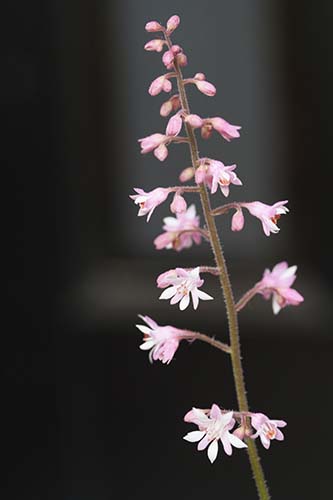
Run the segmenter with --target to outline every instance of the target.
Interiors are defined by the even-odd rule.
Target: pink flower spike
[[[130,198],[134,200],[135,204],[139,204],[140,208],[137,216],[142,216],[147,215],[147,222],[149,222],[152,214],[156,207],[165,201],[170,193],[170,189],[166,188],[157,188],[147,193],[143,190],[139,188],[134,188],[137,194],[135,195],[130,195]]]
[[[234,426],[235,422],[232,411],[224,413],[223,414],[216,404],[213,404],[208,416],[201,410],[194,408],[186,415],[187,421],[190,421],[198,425],[200,431],[192,431],[182,438],[190,442],[198,442],[197,448],[200,452],[208,447],[207,452],[208,457],[211,463],[215,462],[218,452],[218,442],[221,441],[225,452],[228,456],[232,454],[232,446],[239,448],[246,448],[247,446],[241,439],[229,432]]]
[[[160,250],[164,248],[169,249],[173,249],[180,252],[183,249],[191,247],[193,242],[200,245],[202,237],[199,231],[195,231],[200,225],[200,218],[196,214],[196,209],[193,203],[187,210],[186,212],[180,214],[176,214],[176,218],[171,217],[167,217],[163,219],[164,224],[163,229],[165,232],[160,235],[154,240],[154,244],[157,250]],[[181,233],[184,231],[188,231],[189,232]]]
[[[222,118],[220,117],[215,117],[210,119],[211,122],[213,127],[217,132],[221,134],[222,137],[228,141],[235,138],[239,138],[241,134],[237,131],[241,129],[241,126],[232,125]]]
[[[211,160],[209,166],[209,173],[212,177],[211,184],[211,193],[214,194],[219,186],[223,194],[227,197],[229,194],[229,188],[230,184],[238,185],[242,185],[241,181],[234,172],[236,165],[226,166],[221,162],[215,160]]]
[[[171,136],[177,136],[180,132],[182,128],[183,122],[181,117],[179,113],[178,113],[174,115],[169,119],[166,129],[166,135]]]
[[[180,100],[178,94],[172,96],[169,100],[163,103],[160,109],[160,115],[164,117],[166,117],[173,111],[177,111],[181,106]]]
[[[265,270],[262,280],[257,284],[258,292],[262,294],[266,300],[269,300],[272,295],[272,305],[274,314],[278,314],[281,309],[289,305],[298,305],[304,301],[304,299],[302,295],[294,289],[291,288],[296,278],[296,274],[297,266],[288,267],[287,262],[281,262],[274,267],[272,271],[268,269]]]
[[[185,117],[185,122],[190,124],[193,128],[198,128],[202,127],[203,123],[203,122],[202,118],[198,115],[194,114],[190,114]]]
[[[187,205],[185,200],[183,196],[176,192],[174,196],[173,200],[170,206],[170,209],[172,213],[176,214],[180,214],[186,212],[187,208]]]
[[[194,177],[194,171],[193,167],[187,167],[180,173],[179,178],[180,182],[185,183],[183,182],[187,182],[190,180]]]
[[[172,360],[182,338],[184,338],[184,331],[171,326],[160,326],[153,320],[149,317],[140,315],[139,316],[147,325],[135,325],[144,335],[143,339],[144,343],[140,345],[140,350],[150,350],[149,359],[151,363],[154,361],[159,360],[163,363],[169,364]]]
[[[200,272],[200,266],[189,271],[182,268],[177,268],[177,277],[170,277],[169,287],[158,297],[163,300],[171,299],[170,303],[171,305],[179,303],[179,307],[181,311],[185,310],[188,306],[190,302],[190,296],[191,294],[194,309],[197,310],[199,303],[199,299],[204,300],[212,300],[214,298],[199,289],[205,281],[200,278],[199,270]]]
[[[167,22],[167,34],[169,35],[179,26],[180,22],[180,17],[177,15],[173,15],[172,18],[171,16]]]
[[[264,233],[267,237],[272,233],[278,233],[280,229],[278,228],[277,223],[282,214],[286,214],[289,211],[285,204],[288,203],[288,199],[283,201],[280,201],[271,206],[258,201],[253,202],[249,203],[241,203],[240,205],[245,208],[254,216],[261,220]]]
[[[199,91],[208,96],[215,96],[216,92],[216,89],[214,85],[204,80],[194,80],[193,82],[197,87]]]
[[[234,214],[232,218],[232,220],[231,227],[232,231],[240,231],[243,229],[244,225],[244,216],[241,208],[238,208]]]
[[[284,427],[288,424],[282,420],[271,420],[265,415],[261,413],[256,413],[251,416],[251,423],[254,428],[257,432],[250,437],[253,439],[260,437],[261,442],[266,449],[269,449],[271,440],[275,439],[280,441],[284,440],[284,436],[282,432],[277,427]]]
[[[145,29],[148,32],[157,32],[164,31],[163,25],[162,27],[157,21],[151,21],[147,23],[146,22]]]
[[[161,52],[166,42],[163,40],[159,39],[155,39],[150,41],[145,44],[144,49],[147,51],[152,51]]]

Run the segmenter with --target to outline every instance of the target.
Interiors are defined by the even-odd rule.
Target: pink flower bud
[[[163,54],[162,61],[165,66],[169,69],[170,69],[169,66],[173,63],[174,59],[174,55],[172,51],[168,50]]]
[[[201,81],[206,80],[206,78],[205,74],[201,73],[196,73],[198,74],[195,74],[194,78],[195,80],[199,80]]]
[[[161,52],[163,49],[165,43],[164,40],[156,39],[150,41],[145,44],[144,49],[147,51],[152,51]]]
[[[199,116],[195,114],[189,114],[191,115],[187,115],[185,119],[185,122],[189,123],[193,128],[198,128],[202,127],[203,123],[203,121],[200,116]]]
[[[166,78],[165,77],[163,84],[162,89],[163,87],[163,91],[167,93],[171,91],[172,89],[172,83]]]
[[[207,168],[205,164],[202,164],[196,169],[195,174],[195,180],[197,184],[201,184],[201,183],[205,182],[206,177],[207,173]]]
[[[242,426],[238,427],[232,434],[239,438],[239,439],[243,440],[245,436],[246,437],[247,437],[245,432],[245,428],[242,424]]]
[[[173,15],[172,18],[171,16],[167,22],[167,34],[169,35],[179,26],[180,22],[180,17],[177,15]]]
[[[173,106],[171,100],[168,100],[162,104],[160,110],[160,114],[162,117],[166,117],[172,112],[173,108]]]
[[[213,127],[211,123],[206,121],[204,121],[204,123],[201,129],[201,135],[203,139],[209,139],[211,136],[213,131]]]
[[[194,175],[194,171],[193,167],[187,167],[180,173],[179,178],[180,182],[186,182],[192,179]]]
[[[168,155],[168,150],[165,144],[161,144],[154,150],[154,154],[156,158],[160,161],[164,161]]]
[[[177,55],[177,61],[179,65],[179,66],[183,67],[187,65],[188,64],[187,57],[184,53],[181,53]]]
[[[170,209],[172,213],[178,214],[186,212],[187,208],[187,205],[185,199],[181,195],[176,192],[174,196],[173,200],[170,206]]]
[[[182,48],[178,45],[172,45],[171,50],[174,55],[177,55],[181,53],[182,52]]]
[[[148,91],[151,96],[155,96],[159,94],[163,89],[164,81],[165,80],[163,75],[154,80],[151,84],[148,90]]]
[[[148,32],[156,32],[163,31],[164,29],[158,22],[154,21],[149,21],[145,26],[145,30]]]
[[[166,135],[171,136],[177,136],[179,133],[182,127],[182,120],[181,116],[177,113],[177,114],[171,117],[166,128]]]
[[[244,217],[243,213],[241,209],[237,209],[237,210],[233,216],[232,219],[232,223],[231,227],[232,231],[240,231],[243,229],[244,225]]]
[[[194,82],[196,85],[199,91],[208,96],[214,96],[216,93],[216,89],[214,85],[206,81],[200,80],[198,80]]]

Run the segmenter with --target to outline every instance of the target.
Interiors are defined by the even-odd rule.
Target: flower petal
[[[207,453],[209,459],[212,464],[215,460],[217,456],[218,452],[218,444],[217,440],[214,440],[210,445],[208,448]]]
[[[204,431],[194,431],[190,432],[183,437],[183,439],[189,442],[197,442],[201,440],[205,435],[207,433]]]

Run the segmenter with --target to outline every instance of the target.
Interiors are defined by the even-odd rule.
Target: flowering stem
[[[238,312],[245,307],[250,300],[257,294],[259,289],[258,285],[255,285],[253,288],[246,292],[236,304],[235,306],[237,311]]]
[[[199,332],[185,331],[187,335],[186,334],[185,338],[189,337],[189,340],[199,340],[205,342],[218,349],[224,352],[231,354],[231,347],[227,344],[221,342],[213,338]]]
[[[219,270],[220,281],[226,307],[229,329],[232,367],[239,408],[241,412],[248,412],[249,408],[246,393],[241,357],[240,343],[238,329],[238,319],[232,289],[222,248],[218,235],[214,217],[211,213],[210,201],[207,189],[205,184],[200,184],[200,194],[202,206],[210,238],[210,241],[216,264]],[[269,500],[270,496],[268,491],[256,446],[254,440],[247,440],[249,457],[255,482],[260,500]],[[185,89],[182,73],[176,57],[174,63],[175,72],[177,73],[177,85],[182,108],[187,114],[190,114],[190,110]],[[199,154],[196,139],[193,128],[189,124],[185,122],[190,150],[192,165],[195,170],[199,160]],[[172,43],[168,35],[164,34],[170,51]]]

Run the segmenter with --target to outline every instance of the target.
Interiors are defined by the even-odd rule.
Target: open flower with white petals
[[[288,424],[282,420],[271,420],[265,415],[261,413],[256,413],[251,415],[251,423],[254,428],[257,432],[250,437],[253,439],[260,437],[261,442],[266,449],[269,449],[271,440],[275,439],[280,441],[284,440],[284,436],[282,432],[277,427],[284,427]]]
[[[211,193],[213,194],[218,190],[218,185],[226,198],[229,194],[229,188],[230,184],[238,185],[242,185],[241,179],[239,179],[234,171],[236,167],[236,165],[225,166],[222,162],[215,160],[211,162],[209,169],[209,173],[212,177],[211,184]]]
[[[241,203],[240,206],[244,207],[254,216],[261,220],[263,229],[266,236],[268,236],[272,233],[278,233],[280,229],[277,225],[277,222],[282,214],[286,214],[289,210],[285,205],[289,200],[283,200],[285,201],[280,201],[271,206],[258,201],[247,203]]]
[[[225,453],[230,456],[232,453],[232,446],[239,448],[246,448],[247,446],[244,442],[233,434],[229,432],[235,425],[235,421],[232,411],[224,413],[222,413],[219,407],[215,404],[213,404],[208,416],[204,411],[194,408],[189,412],[185,416],[187,422],[191,421],[200,427],[198,431],[189,432],[183,439],[190,442],[198,442],[197,450],[202,451],[208,447],[207,452],[208,457],[211,463],[215,462],[218,452],[218,442],[221,441]]]
[[[140,346],[140,350],[150,350],[149,357],[150,363],[159,359],[163,363],[169,364],[173,357],[178,347],[180,342],[185,336],[184,331],[168,325],[166,326],[159,326],[154,320],[147,316],[138,315],[147,325],[135,325],[144,335],[144,342]]]
[[[175,304],[179,303],[180,310],[183,310],[187,308],[190,302],[190,297],[192,298],[193,308],[196,310],[199,304],[199,299],[204,300],[211,300],[214,298],[197,288],[203,286],[204,280],[200,278],[200,266],[189,271],[182,268],[177,268],[174,270],[169,271],[169,273],[163,273],[158,279],[158,285],[163,288],[167,287],[158,298],[167,300],[170,299],[170,304]],[[159,278],[163,277],[163,280]]]
[[[145,192],[142,188],[134,188],[137,194],[135,195],[130,195],[130,198],[134,200],[134,203],[139,205],[139,209],[138,216],[142,216],[147,215],[147,221],[148,223],[153,212],[157,206],[164,202],[167,198],[170,192],[170,188],[163,188],[159,187],[149,192]]]
[[[274,314],[278,314],[281,309],[289,305],[298,305],[305,300],[301,294],[291,287],[296,279],[297,266],[288,267],[288,263],[286,261],[276,264],[272,271],[268,269],[265,270],[262,280],[256,285],[258,292],[262,294],[266,300],[269,300],[272,295],[272,305]]]

